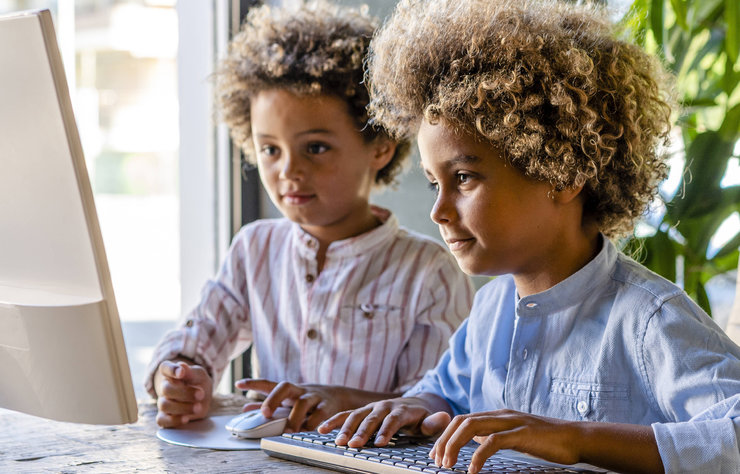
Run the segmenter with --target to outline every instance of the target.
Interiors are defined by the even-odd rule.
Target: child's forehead
[[[464,163],[469,165],[482,164],[491,159],[501,160],[505,156],[502,148],[491,142],[482,138],[479,134],[453,125],[449,122],[442,120],[434,122],[423,120],[420,124],[417,134],[417,141],[420,151],[422,166],[426,163],[443,163],[447,166]]]

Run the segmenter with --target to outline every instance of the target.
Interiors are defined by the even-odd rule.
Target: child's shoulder
[[[631,292],[642,293],[644,297],[654,299],[656,303],[661,304],[676,297],[687,296],[679,286],[637,262],[630,257],[620,252],[617,256],[617,262],[611,275],[611,279],[627,287]]]

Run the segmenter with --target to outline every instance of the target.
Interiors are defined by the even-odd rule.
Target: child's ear
[[[560,204],[567,204],[574,200],[575,198],[579,196],[583,188],[583,185],[578,186],[568,187],[564,189],[559,191],[553,190],[549,193],[555,203]]]
[[[396,143],[386,138],[380,138],[380,137],[375,140],[374,147],[374,151],[375,151],[372,162],[372,166],[375,171],[378,171],[384,168],[392,159],[395,153],[396,147]]]

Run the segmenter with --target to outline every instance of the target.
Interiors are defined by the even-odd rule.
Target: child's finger
[[[372,410],[370,407],[364,407],[359,409],[338,414],[337,417],[344,416],[344,421],[341,426],[340,430],[335,439],[335,443],[339,445],[347,445],[352,436],[356,433],[359,425]],[[367,441],[367,438],[363,443]]]
[[[336,414],[331,417],[318,426],[317,429],[321,434],[326,434],[335,429],[343,425],[345,421],[351,412],[352,411],[345,411]]]
[[[158,397],[157,404],[159,412],[168,414],[169,415],[176,415],[181,416],[186,415],[188,416],[200,414],[202,404],[198,403],[183,402],[163,397]]]
[[[391,437],[397,433],[402,428],[411,424],[415,424],[414,416],[409,414],[406,407],[396,407],[387,414],[383,419],[373,443],[377,446],[385,446],[390,441]]]
[[[243,405],[242,410],[242,412],[252,411],[258,409],[260,409],[262,404],[261,402],[250,402],[252,403],[247,403]]]
[[[476,473],[481,470],[485,461],[501,449],[505,449],[512,444],[511,443],[510,439],[515,432],[510,431],[506,432],[500,432],[486,437],[481,444],[475,451],[471,459],[469,467],[469,472]]]
[[[383,421],[390,411],[391,410],[382,404],[376,404],[372,410],[358,425],[354,435],[347,443],[348,447],[358,448],[363,446],[368,442],[371,435],[376,432],[383,423]],[[383,439],[390,439],[389,435],[387,438],[381,437],[377,445],[382,446],[388,443]],[[386,427],[386,433],[388,430]]]
[[[327,418],[327,414],[328,404],[325,400],[320,400],[304,423],[304,427],[308,430],[316,430],[323,421]]]
[[[261,408],[262,412],[265,416],[270,417],[278,407],[285,405],[284,401],[289,400],[291,401],[295,400],[305,393],[305,389],[299,387],[293,384],[286,382],[280,382],[271,390],[263,402]]]
[[[440,411],[426,417],[422,422],[420,428],[421,434],[425,436],[433,436],[443,431],[451,422],[451,417],[448,412]]]
[[[435,459],[435,463],[439,466],[443,465],[443,460],[445,456],[446,447],[449,440],[452,435],[458,428],[463,420],[463,416],[455,416],[450,422],[435,442],[429,455]]]
[[[274,389],[277,383],[266,379],[241,379],[236,382],[235,385],[239,390],[253,390],[260,393],[267,395]]]
[[[159,364],[159,369],[162,375],[169,378],[178,379],[182,378],[182,371],[181,364],[188,365],[181,362],[165,361]]]
[[[184,381],[173,379],[165,379],[162,384],[160,397],[181,402],[192,403],[200,401],[205,398],[205,393],[202,387],[186,385]]]

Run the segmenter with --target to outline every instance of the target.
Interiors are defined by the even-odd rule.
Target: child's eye
[[[471,175],[464,173],[461,172],[456,174],[456,179],[458,184],[466,184],[472,177]]]
[[[274,156],[278,154],[278,148],[272,145],[263,145],[259,150],[260,154],[261,154],[265,156]]]
[[[307,152],[310,154],[319,154],[327,152],[330,148],[328,146],[322,143],[311,143],[307,145]]]
[[[435,195],[437,195],[439,192],[439,188],[438,183],[434,182],[429,182],[428,185],[429,189],[432,190]]]

